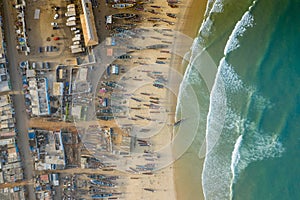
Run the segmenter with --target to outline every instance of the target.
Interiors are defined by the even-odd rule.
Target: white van
[[[68,6],[67,4],[67,9],[74,8],[75,8],[75,4],[69,4]]]
[[[80,41],[75,41],[74,40],[73,45],[80,45]]]
[[[79,34],[75,34],[76,39],[77,38],[81,38],[81,35]]]
[[[75,37],[73,38],[72,39],[73,42],[78,41],[82,40],[80,39],[82,38]]]
[[[70,21],[66,23],[66,26],[76,26],[77,25],[75,21]]]
[[[73,17],[69,17],[67,20],[67,22],[74,21],[76,21],[76,17],[74,15]]]
[[[70,48],[72,49],[81,48],[83,46],[79,45],[71,45]]]

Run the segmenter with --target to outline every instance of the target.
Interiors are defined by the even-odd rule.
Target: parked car
[[[36,69],[36,63],[34,61],[32,64],[32,69]]]
[[[50,69],[50,65],[49,62],[45,62],[45,65],[47,69]]]
[[[76,17],[74,15],[73,17],[69,17],[67,20],[67,22],[74,21],[76,21]]]
[[[51,26],[56,27],[58,26],[58,23],[54,22],[51,22]]]
[[[54,16],[54,20],[59,18],[59,14],[57,12]]]

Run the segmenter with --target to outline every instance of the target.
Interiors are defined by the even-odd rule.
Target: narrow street
[[[8,68],[13,92],[14,91],[22,91],[22,80],[19,68],[19,61],[27,58],[23,55],[21,55],[17,52],[16,45],[16,37],[14,27],[14,22],[16,18],[15,14],[10,0],[3,1],[4,19],[4,27],[7,50]],[[15,110],[15,114],[17,134],[17,141],[20,152],[24,172],[24,176],[25,180],[32,180],[34,174],[33,161],[29,147],[28,134],[28,123],[27,115],[25,109],[25,100],[23,94],[15,94],[13,97],[13,102]],[[26,185],[27,199],[34,200],[36,199],[33,184],[28,184],[30,185]]]

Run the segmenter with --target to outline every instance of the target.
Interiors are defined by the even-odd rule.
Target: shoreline
[[[183,9],[181,9],[180,13],[180,17],[178,20],[176,30],[183,33],[190,37],[194,40],[198,35],[199,29],[204,18],[205,11],[207,3],[207,0],[202,1],[194,0],[188,0],[185,4]],[[201,200],[204,199],[202,188],[202,183],[201,186],[201,190],[195,186],[198,185],[192,183],[186,184],[190,177],[186,177],[183,172],[186,171],[185,170],[178,161],[182,158],[181,157],[172,164],[173,169],[173,178],[176,200],[186,200],[186,193],[185,188],[189,188],[193,195],[199,191],[197,196],[192,197],[193,199]],[[175,60],[173,68],[177,71],[182,75],[184,75],[189,61],[181,62],[177,62],[177,64]],[[178,99],[170,98],[170,104],[175,106],[174,112],[176,112],[177,103]],[[203,168],[204,160],[201,160],[200,165],[201,163],[201,172]],[[192,198],[189,195],[189,199]],[[190,175],[192,176],[192,172]],[[173,58],[172,59],[174,62]]]

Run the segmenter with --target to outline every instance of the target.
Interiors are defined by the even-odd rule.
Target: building
[[[53,82],[53,95],[56,96],[61,96],[63,95],[64,87],[64,83],[62,82]]]
[[[14,122],[15,124],[14,115],[14,110],[11,104],[11,100],[9,95],[2,95],[4,96],[0,96],[0,135],[4,134],[4,136],[7,135],[13,135],[14,132]],[[13,133],[11,133],[12,131]],[[1,140],[0,142],[1,144]]]
[[[91,0],[81,0],[82,5],[83,13],[84,14],[80,15],[80,20],[82,25],[82,29],[84,38],[85,45],[86,47],[93,46],[98,44],[98,38],[95,23],[95,21],[92,9],[92,5],[90,1]]]
[[[2,16],[0,16],[0,92],[5,92],[10,91],[9,77],[7,72],[6,65],[6,57],[5,53],[6,49],[4,48],[6,48],[4,40],[3,28],[2,21]]]
[[[35,78],[31,78],[29,79],[28,80],[28,86],[29,93],[31,97],[31,102],[32,114],[38,116],[46,115],[50,114],[50,104],[48,90],[48,82],[47,78],[43,78],[38,80]]]
[[[44,130],[37,130],[36,129],[35,134],[30,134],[33,136],[28,138],[37,143],[31,148],[38,148],[33,152],[37,152],[36,158],[35,167],[36,170],[45,170],[64,169],[66,164],[65,159],[65,154],[62,139],[61,131],[57,132],[48,131]]]

